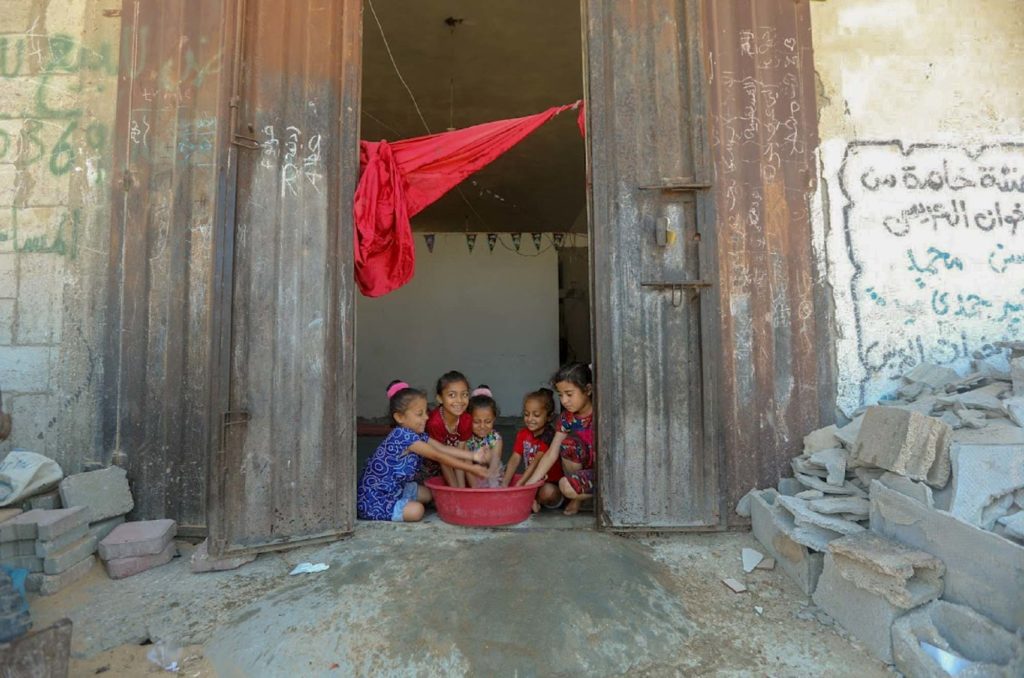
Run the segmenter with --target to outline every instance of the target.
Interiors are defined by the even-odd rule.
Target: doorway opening
[[[356,365],[357,461],[359,473],[389,427],[385,388],[397,378],[427,392],[432,408],[436,380],[443,373],[455,369],[467,375],[472,387],[488,384],[501,410],[496,424],[507,460],[521,422],[523,395],[546,386],[560,365],[570,362],[591,363],[591,307],[585,147],[574,110],[558,116],[412,219],[416,255],[415,276],[409,284],[380,298],[357,297]],[[579,0],[557,0],[511,3],[481,3],[468,0],[364,0],[361,138],[369,141],[406,139],[539,112],[583,98],[583,71]],[[571,524],[592,525],[594,517],[586,508]]]

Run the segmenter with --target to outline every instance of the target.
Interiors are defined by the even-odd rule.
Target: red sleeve
[[[446,437],[446,431],[440,413],[440,408],[437,408],[430,413],[425,429],[429,437],[439,442],[443,442]]]
[[[472,417],[468,412],[464,412],[460,417],[457,430],[460,441],[467,441],[473,436],[472,427]]]
[[[568,417],[570,413],[564,411],[560,414],[556,428],[556,432],[563,433],[569,433],[568,422]]]
[[[530,431],[526,428],[521,428],[517,435],[513,445],[512,453],[523,456],[523,448],[524,442],[530,435]]]

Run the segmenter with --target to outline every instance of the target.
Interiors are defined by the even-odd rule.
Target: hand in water
[[[473,462],[479,464],[488,464],[490,460],[490,448],[489,447],[485,448],[481,448],[473,452]]]

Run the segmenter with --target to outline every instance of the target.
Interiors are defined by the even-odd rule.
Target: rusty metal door
[[[351,531],[354,517],[355,464],[352,233],[352,199],[356,182],[361,41],[360,0],[245,0],[238,4],[233,110],[229,143],[232,171],[226,190],[236,195],[226,203],[218,268],[219,377],[214,389],[220,409],[211,471],[210,548],[217,554],[264,550],[305,541],[331,539]]]
[[[589,168],[591,179],[592,278],[597,391],[598,503],[600,525],[613,528],[708,528],[720,525],[718,473],[708,354],[714,352],[702,328],[715,327],[716,308],[708,289],[714,282],[714,234],[708,223],[710,176],[707,158],[699,4],[694,0],[587,0],[584,5],[588,99]]]
[[[121,12],[122,31],[112,187],[112,220],[109,258],[108,339],[104,354],[104,369],[109,387],[104,390],[104,443],[113,453],[113,461],[126,467],[134,487],[136,518],[174,518],[180,535],[205,534],[210,366],[210,281],[213,272],[212,237],[217,187],[217,135],[224,94],[222,90],[221,47],[222,3],[203,0],[124,0]]]

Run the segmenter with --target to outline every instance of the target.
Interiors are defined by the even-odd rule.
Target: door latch
[[[655,228],[655,236],[656,244],[661,247],[666,247],[670,245],[676,240],[676,232],[670,228],[670,221],[668,217],[664,216],[657,218]]]

